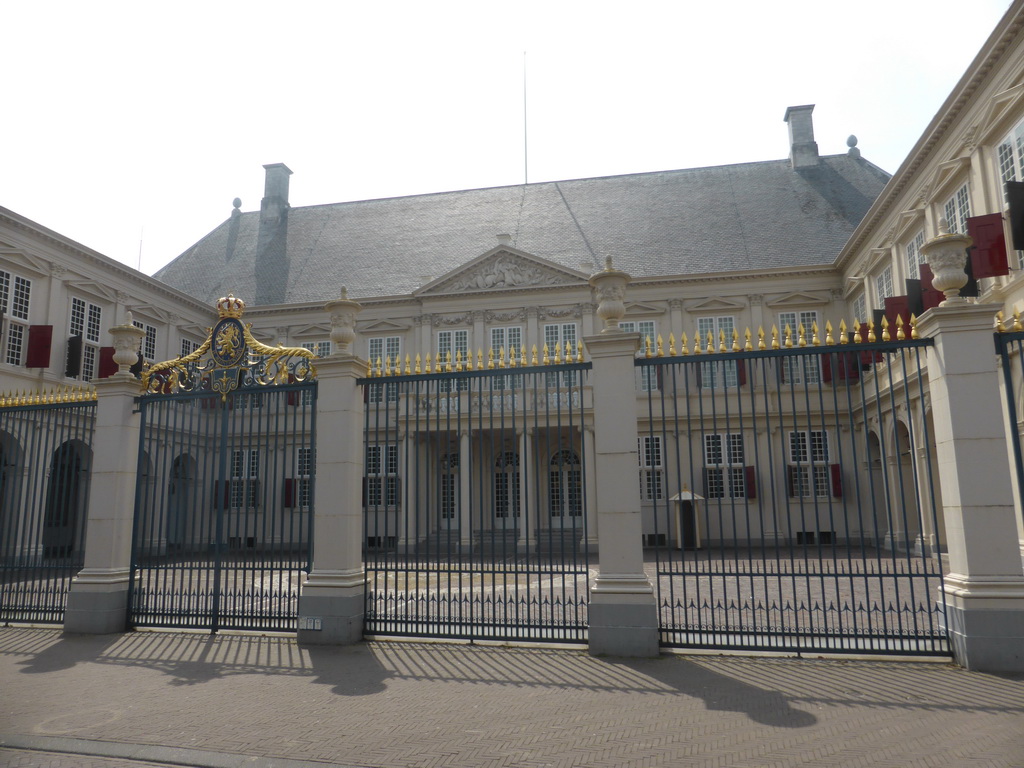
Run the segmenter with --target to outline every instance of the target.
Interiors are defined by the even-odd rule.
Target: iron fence
[[[134,626],[294,631],[297,626],[299,584],[303,574],[309,570],[315,459],[314,452],[316,382],[240,389],[227,395],[205,390],[170,395],[156,394],[140,397],[141,424],[130,596],[130,622]]]
[[[45,402],[55,397],[32,397],[33,404],[0,406],[0,621],[44,623],[62,623],[71,579],[82,568],[87,516],[96,402],[90,392],[56,396],[59,402]]]
[[[936,602],[943,575],[943,523],[935,467],[933,428],[926,398],[925,339],[808,347],[801,328],[800,346],[742,350],[735,341],[732,349],[697,354],[642,358],[636,364],[648,385],[646,415],[640,427],[641,490],[648,498],[649,570],[658,592],[662,643],[667,646],[812,652],[948,654],[941,603]]]
[[[590,363],[509,367],[500,361],[500,368],[466,371],[449,372],[361,379],[366,405],[366,469],[363,488],[367,584],[365,634],[585,643],[590,570],[588,502],[590,447],[584,413],[590,393],[585,383]]]
[[[995,333],[996,352],[999,356],[1003,375],[1004,401],[1006,405],[1008,432],[1007,436],[1013,461],[1015,497],[1017,516],[1024,514],[1024,455],[1022,455],[1022,439],[1024,439],[1024,426],[1021,421],[1020,411],[1024,401],[1024,354],[1024,331],[1017,330]],[[1020,319],[1017,315],[1013,327],[1020,327]]]

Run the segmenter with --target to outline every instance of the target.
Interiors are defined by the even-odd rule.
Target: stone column
[[[127,369],[136,361],[138,345],[145,332],[133,326],[130,312],[124,324],[110,329],[115,349],[114,360],[119,366],[118,372],[107,378],[94,381],[97,400],[83,569],[72,579],[65,613],[64,630],[71,633],[105,634],[124,631],[127,625],[128,595],[131,570],[131,555],[140,432],[140,416],[135,406],[135,399],[140,393],[140,383]]]
[[[659,652],[657,607],[653,587],[644,570],[641,506],[636,482],[637,436],[633,361],[640,344],[639,334],[618,331],[618,322],[624,314],[624,295],[629,276],[613,269],[609,259],[606,269],[590,278],[599,302],[597,313],[605,325],[601,332],[584,340],[593,365],[591,376],[594,403],[596,496],[599,546],[599,572],[591,589],[589,612],[589,649],[591,653],[621,656],[656,656]]]
[[[585,425],[582,434],[586,483],[585,491],[586,507],[586,530],[585,537],[581,542],[581,548],[587,552],[594,553],[598,552],[598,490],[596,454],[594,425]]]
[[[325,307],[331,315],[332,329],[331,336],[336,352],[316,363],[318,376],[315,501],[313,515],[313,560],[311,570],[302,583],[299,601],[298,642],[308,644],[350,644],[362,640],[363,630],[365,573],[362,552],[364,533],[362,494],[365,455],[364,434],[364,403],[356,380],[365,375],[367,363],[350,352],[358,303],[348,300],[343,289],[341,300],[328,303]]]
[[[999,405],[999,379],[991,343],[996,306],[947,301],[924,315],[918,325],[919,335],[934,338],[934,346],[928,348],[928,379],[934,419],[938,472],[943,506],[950,572],[946,575],[939,599],[945,603],[947,629],[958,663],[970,669],[993,672],[1024,671],[1024,583],[1011,486],[1004,420]]]

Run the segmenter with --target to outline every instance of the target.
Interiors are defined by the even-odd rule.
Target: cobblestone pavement
[[[344,648],[300,647],[285,637],[143,632],[109,636],[64,636],[57,630],[0,628],[0,766],[70,767],[178,765],[274,768],[325,765],[392,767],[465,766],[736,766],[868,766],[898,768],[925,766],[1024,766],[1024,676],[1003,677],[963,671],[944,663],[673,655],[641,660],[593,658],[581,651],[418,643],[370,643]]]

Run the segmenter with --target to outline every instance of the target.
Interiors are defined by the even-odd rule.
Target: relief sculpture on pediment
[[[444,287],[448,290],[460,291],[465,290],[481,290],[552,285],[564,282],[563,278],[538,266],[527,263],[510,255],[502,255],[493,261],[483,264],[478,268],[458,276]]]

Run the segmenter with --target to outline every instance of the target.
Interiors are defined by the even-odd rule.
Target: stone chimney
[[[791,167],[795,170],[818,167],[819,163],[818,147],[814,140],[812,114],[814,104],[788,107],[783,120],[789,125]]]
[[[261,203],[259,229],[255,261],[256,305],[284,303],[288,286],[289,264],[287,245],[289,177],[293,173],[285,164],[277,163],[265,165],[265,193]]]

